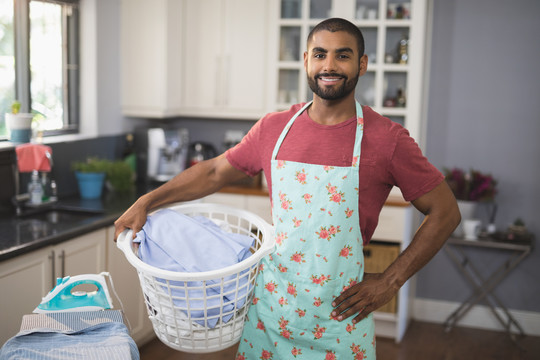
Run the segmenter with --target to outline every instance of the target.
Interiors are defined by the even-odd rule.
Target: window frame
[[[62,90],[64,102],[63,107],[63,129],[45,130],[43,136],[79,133],[80,127],[80,12],[80,0],[14,0],[14,26],[15,82],[15,97],[21,104],[21,112],[31,112],[31,95],[30,90],[31,84],[30,61],[30,1],[58,4],[62,6],[62,37],[64,46],[62,48]]]

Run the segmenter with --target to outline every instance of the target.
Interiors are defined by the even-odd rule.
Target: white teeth
[[[338,81],[342,78],[331,78],[321,77],[320,79],[323,81]]]

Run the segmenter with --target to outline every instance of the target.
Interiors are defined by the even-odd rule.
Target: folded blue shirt
[[[251,256],[250,248],[253,244],[254,239],[249,236],[231,233],[223,230],[212,221],[204,217],[190,217],[168,209],[163,209],[149,216],[142,230],[138,233],[134,242],[140,242],[139,256],[142,261],[148,264],[161,269],[178,272],[201,272],[221,269],[235,264]],[[235,309],[240,307],[244,304],[249,285],[247,276],[241,276],[238,283],[230,280],[237,279],[234,274],[223,279],[223,297],[220,294],[220,286],[212,286],[206,289],[206,295],[202,289],[203,283],[191,281],[187,283],[189,296],[186,296],[185,290],[172,288],[173,301],[179,308],[184,309],[188,308],[185,298],[189,298],[189,313],[192,320],[199,324],[212,328],[216,326],[220,313],[225,315],[222,321],[228,321],[232,316]],[[176,286],[184,287],[184,282],[170,281]],[[207,281],[207,284],[220,284],[222,280]],[[204,320],[205,310],[207,321]]]

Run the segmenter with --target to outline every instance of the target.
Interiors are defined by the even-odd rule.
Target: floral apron
[[[280,136],[274,149],[271,162],[273,218],[276,234],[276,250],[262,260],[253,302],[250,308],[236,359],[294,359],[375,359],[374,324],[372,314],[357,324],[352,323],[353,316],[339,322],[331,317],[332,301],[345,289],[361,281],[364,273],[363,244],[359,223],[358,206],[359,163],[363,130],[363,113],[360,105],[356,102],[357,126],[352,165],[347,167],[327,166],[289,161],[276,160],[279,149],[294,121],[312,103],[308,103],[290,120]]]

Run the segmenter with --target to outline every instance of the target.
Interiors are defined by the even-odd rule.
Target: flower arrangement
[[[457,200],[461,200],[483,202],[492,201],[497,193],[496,184],[497,186],[497,181],[493,178],[491,174],[484,174],[478,171],[472,169],[468,172],[465,172],[461,169],[457,168],[449,169],[445,168],[444,171],[446,181],[452,190]]]

